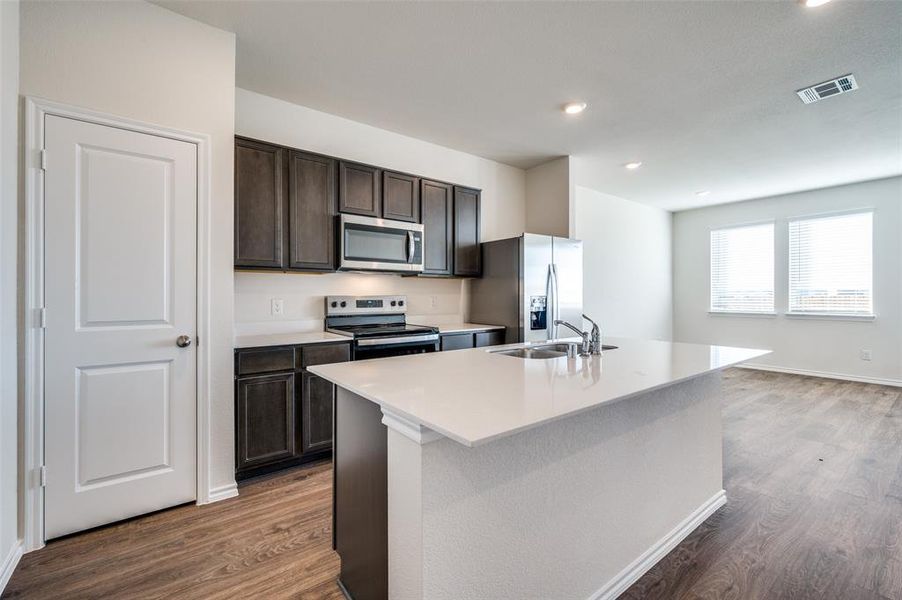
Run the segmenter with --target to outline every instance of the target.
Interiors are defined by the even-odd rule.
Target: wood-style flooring
[[[902,600],[902,389],[738,369],[726,371],[723,409],[725,485],[729,501],[621,597],[631,599],[764,599],[803,598],[858,600]],[[331,473],[329,463],[321,463],[243,486],[240,497],[204,507],[184,506],[49,543],[46,548],[23,557],[2,598],[129,598],[261,598],[342,599],[335,581],[339,560],[331,550]]]

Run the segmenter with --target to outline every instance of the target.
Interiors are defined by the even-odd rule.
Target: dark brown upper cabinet
[[[381,199],[380,170],[376,167],[343,161],[339,161],[339,212],[376,217],[381,217]]]
[[[418,222],[420,206],[419,197],[420,192],[419,185],[419,177],[388,171],[382,171],[382,180],[383,208],[382,218],[413,222]]]
[[[480,235],[479,231],[480,221],[480,201],[481,191],[476,189],[454,186],[454,275],[475,277],[481,275]]]
[[[289,231],[289,268],[294,269],[331,271],[335,268],[334,242],[335,238],[334,223],[336,187],[336,160],[327,157],[291,150],[289,158],[288,179]]]
[[[424,226],[424,274],[437,275],[453,275],[453,185],[423,179],[421,180],[420,207],[421,222]]]
[[[284,268],[284,227],[285,185],[284,176],[286,151],[281,147],[242,138],[235,138],[235,183],[234,264],[239,267]]]

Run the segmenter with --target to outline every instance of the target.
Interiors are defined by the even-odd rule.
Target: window
[[[774,313],[774,223],[761,224],[728,228],[711,231],[710,240],[711,284],[710,310],[717,312]]]
[[[872,291],[873,213],[868,212],[791,220],[789,224],[789,312],[794,313],[858,315],[873,315]]]

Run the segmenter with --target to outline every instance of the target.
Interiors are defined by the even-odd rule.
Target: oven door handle
[[[380,345],[381,346],[420,342],[427,342],[436,341],[440,338],[438,334],[426,334],[424,335],[396,336],[384,338],[368,338],[360,339],[356,341],[357,346],[364,347]]]

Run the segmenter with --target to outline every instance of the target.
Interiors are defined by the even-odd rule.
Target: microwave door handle
[[[407,262],[412,263],[414,259],[415,253],[415,247],[414,236],[412,231],[407,231]]]

